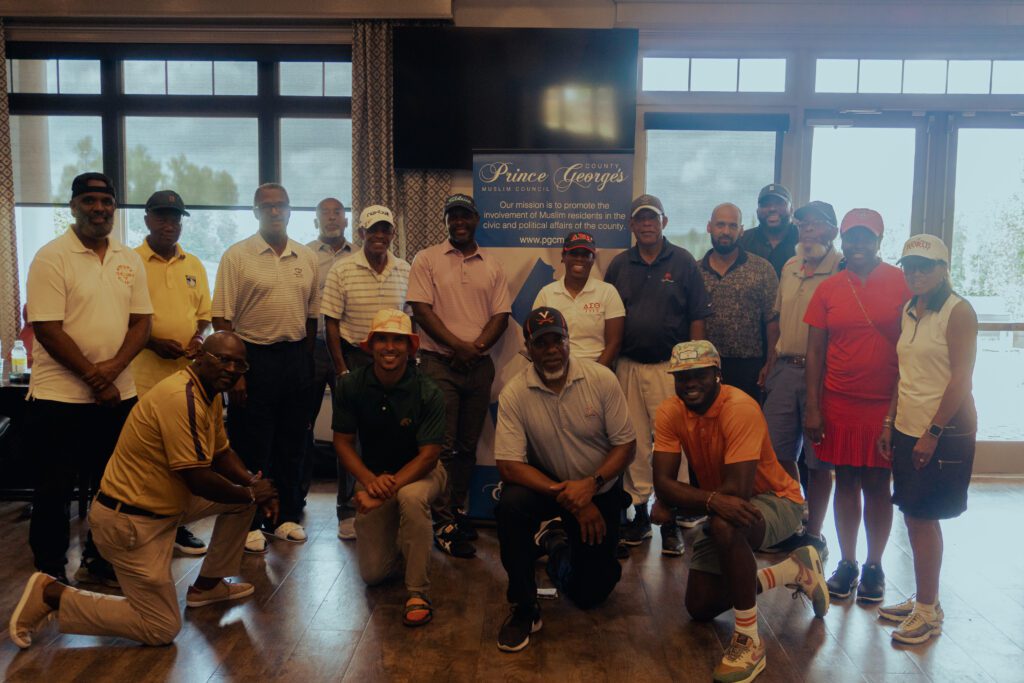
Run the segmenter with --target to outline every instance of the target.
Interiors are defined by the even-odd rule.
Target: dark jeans
[[[230,441],[248,469],[255,473],[259,471],[273,479],[280,497],[280,515],[277,523],[298,522],[301,516],[302,502],[301,478],[306,432],[309,418],[308,397],[312,363],[303,341],[260,345],[245,342],[250,370],[246,373],[247,399],[245,406],[229,405],[227,425]],[[259,529],[264,520],[260,514],[255,516],[252,528]]]
[[[313,475],[316,450],[314,428],[322,406],[325,389],[329,386],[333,389],[336,375],[335,370],[324,340],[317,338],[314,345],[313,368],[312,380],[309,386],[309,408],[310,414],[308,427],[305,438],[305,447],[300,478],[301,484],[302,500],[304,501],[309,492]]]
[[[354,496],[356,479],[343,468],[336,456],[336,462],[338,481],[338,488],[336,509],[338,521],[356,516],[356,510],[351,498]],[[357,346],[352,345],[342,340],[341,345],[346,367],[351,371],[369,365],[373,362],[372,356],[363,351]],[[357,437],[356,446],[357,453],[361,454],[361,447]]]
[[[566,534],[566,542],[550,546],[546,570],[553,583],[579,607],[588,608],[602,603],[609,595],[621,577],[621,568],[615,556],[619,535],[619,517],[625,501],[620,478],[608,492],[592,498],[605,521],[606,535],[602,544],[592,546],[583,543],[578,522],[572,514],[560,506],[554,499],[523,486],[505,483],[496,509],[497,529],[502,563],[508,575],[507,601],[517,604],[532,604],[536,599],[536,580],[534,568],[536,555],[534,537],[542,521],[561,516]]]
[[[55,575],[63,572],[70,541],[70,498],[80,473],[84,475],[93,492],[97,491],[108,460],[115,447],[122,428],[137,398],[130,398],[113,407],[31,399],[27,413],[28,433],[34,445],[37,473],[29,538],[36,568]],[[82,554],[83,560],[100,557],[89,531]]]
[[[434,353],[422,352],[421,357],[421,370],[438,384],[444,396],[446,409],[446,428],[441,460],[449,475],[446,491],[433,504],[435,523],[444,524],[452,520],[456,510],[465,506],[471,477],[476,463],[476,447],[489,409],[491,388],[495,372],[493,361],[487,355],[469,368],[454,368],[449,360]]]
[[[739,388],[760,403],[761,399],[761,388],[757,385],[758,376],[764,364],[764,360],[760,358],[723,358],[721,360],[722,383]]]

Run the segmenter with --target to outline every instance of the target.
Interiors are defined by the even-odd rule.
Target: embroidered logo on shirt
[[[303,269],[300,267],[295,267],[294,270],[294,275],[297,277],[302,277]]]
[[[662,279],[662,283],[665,284],[673,284],[674,280],[670,272],[666,272],[663,277]]]
[[[132,285],[135,278],[135,273],[134,269],[127,265],[121,265],[117,266],[116,271],[117,278],[126,285]]]
[[[598,417],[599,415],[596,409],[592,405],[587,405],[585,411],[585,417],[591,418],[592,417]]]
[[[400,426],[403,427],[409,427],[412,423],[412,422],[411,418],[408,417],[404,418],[400,421]]]
[[[584,312],[590,314],[597,314],[601,313],[602,305],[600,302],[592,302],[584,305],[583,308]]]
[[[185,277],[186,285],[190,288],[195,288],[197,285],[197,277],[193,275],[186,275]]]

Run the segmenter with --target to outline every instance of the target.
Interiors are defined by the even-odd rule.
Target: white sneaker
[[[244,548],[244,552],[255,554],[262,554],[267,552],[267,545],[266,540],[263,534],[260,530],[248,531]]]
[[[302,526],[293,522],[285,522],[280,525],[273,531],[273,537],[290,542],[301,543],[307,541],[307,536]]]
[[[338,538],[344,540],[356,540],[356,533],[354,521],[355,521],[354,517],[349,517],[339,521],[338,526]]]

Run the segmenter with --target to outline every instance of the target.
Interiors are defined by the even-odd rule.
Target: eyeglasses
[[[835,227],[826,221],[815,219],[809,219],[811,220],[795,221],[799,230],[808,230],[816,228],[830,228]]]
[[[261,212],[267,212],[272,210],[276,210],[280,212],[286,211],[290,209],[290,204],[287,202],[278,202],[276,203],[265,203],[257,204],[255,208]]]
[[[918,273],[926,275],[931,273],[940,262],[933,260],[923,260],[919,262],[906,262],[900,265],[906,274]]]
[[[226,367],[233,366],[236,371],[243,373],[247,372],[251,366],[245,361],[226,357],[221,354],[215,354],[204,350],[204,354],[210,357],[220,364]]]

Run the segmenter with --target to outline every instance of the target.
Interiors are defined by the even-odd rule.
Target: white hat
[[[931,260],[944,262],[949,265],[949,250],[941,239],[935,235],[925,234],[920,234],[911,237],[904,245],[899,263],[909,257],[919,257]]]
[[[379,222],[385,222],[394,227],[395,223],[391,210],[384,206],[380,205],[373,205],[364,209],[360,214],[358,228],[367,230],[373,225]]]

